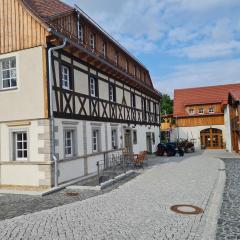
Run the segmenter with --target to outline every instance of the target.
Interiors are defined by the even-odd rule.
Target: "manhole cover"
[[[196,206],[192,205],[181,204],[183,205],[175,205],[171,207],[171,210],[179,214],[194,215],[200,214],[204,212],[203,209],[202,209]]]
[[[80,194],[76,192],[68,192],[64,195],[68,196],[72,196],[70,197],[77,196]]]

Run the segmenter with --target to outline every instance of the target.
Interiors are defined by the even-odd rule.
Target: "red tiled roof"
[[[27,7],[31,9],[31,11],[35,13],[42,18],[46,18],[64,14],[74,11],[74,8],[58,0],[22,0]]]
[[[240,98],[240,92],[235,90],[231,90],[229,94],[232,96],[235,101],[238,101]]]
[[[185,107],[191,105],[200,105],[218,103],[216,102],[223,104],[227,104],[229,92],[234,92],[234,95],[237,94],[240,96],[240,84],[227,84],[229,85],[210,86],[206,87],[202,87],[183,89],[175,89],[174,92],[174,116],[188,116],[188,115],[185,110]]]

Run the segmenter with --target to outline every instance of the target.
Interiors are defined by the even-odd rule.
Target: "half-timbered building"
[[[229,151],[238,151],[239,147],[239,143],[236,136],[236,132],[239,131],[236,124],[237,118],[237,106],[236,99],[231,96],[240,96],[240,84],[229,84],[226,85],[203,87],[183,89],[176,89],[174,92],[174,116],[176,120],[177,134],[179,138],[194,140],[196,148],[219,149],[225,149]]]
[[[118,154],[123,150],[136,153],[145,150],[153,153],[159,140],[159,123],[160,93],[154,89],[148,69],[82,11],[78,8],[69,6],[58,0],[0,0],[0,171],[0,185],[6,187],[17,186],[45,188],[95,173],[97,161],[102,160],[109,154]]]

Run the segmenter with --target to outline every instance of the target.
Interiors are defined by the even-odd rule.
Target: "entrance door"
[[[125,130],[124,137],[125,144],[125,148],[127,152],[131,153],[133,152],[132,145],[132,141],[131,130]]]
[[[239,152],[238,141],[238,135],[237,131],[232,131],[232,141],[233,149],[235,152]]]
[[[147,151],[148,153],[152,154],[152,142],[151,133],[146,133],[146,137]]]
[[[200,132],[201,144],[204,147],[208,149],[219,149],[223,148],[223,144],[222,131],[219,129],[213,128],[210,128],[203,130]]]

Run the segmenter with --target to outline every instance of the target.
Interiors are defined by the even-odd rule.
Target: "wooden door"
[[[201,144],[204,148],[209,149],[221,149],[223,148],[223,144],[222,131],[219,129],[213,128],[210,128],[203,130],[200,132]]]
[[[149,154],[152,154],[152,142],[151,133],[146,133],[146,137],[147,151]]]
[[[125,148],[127,152],[132,153],[133,149],[132,148],[132,139],[131,130],[125,130],[124,137],[125,144]]]
[[[238,141],[238,135],[237,131],[233,131],[232,134],[232,141],[233,149],[235,152],[239,152]]]

